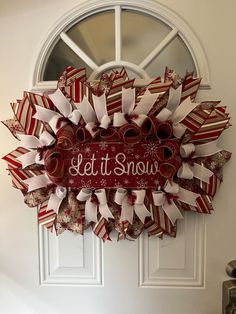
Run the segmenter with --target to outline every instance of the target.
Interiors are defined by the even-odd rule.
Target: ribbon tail
[[[34,176],[30,178],[23,180],[22,182],[26,183],[28,186],[28,192],[30,192],[43,187],[46,187],[47,185],[52,183],[46,175],[47,174],[41,174],[43,175]]]
[[[64,199],[59,198],[56,194],[57,193],[52,193],[50,196],[48,203],[47,210],[47,211],[49,210],[53,210],[58,214],[59,209],[61,204],[63,200]]]
[[[108,222],[109,217],[110,218],[114,219],[114,217],[111,212],[107,204],[99,204],[99,211],[102,217],[104,217]]]
[[[126,89],[122,87],[122,112],[125,114],[131,114],[132,110],[133,111],[135,104],[135,90],[134,88],[130,88]]]
[[[191,167],[194,177],[195,177],[209,184],[210,182],[210,178],[215,174],[212,171],[203,166],[196,163],[195,162],[193,167]]]
[[[87,97],[88,96],[84,96],[84,97],[81,103],[80,102],[77,106],[78,111],[79,111],[83,118],[86,123],[93,122],[97,122],[97,120],[95,112],[92,107]]]
[[[142,97],[140,101],[133,111],[132,113],[139,115],[143,114],[147,115],[160,95],[164,94],[162,93],[164,92],[154,94],[150,93],[151,92],[147,89]]]
[[[120,127],[128,123],[127,122],[127,121],[125,117],[125,114],[120,112],[116,112],[118,113],[114,113],[113,120],[113,126],[116,127]]]
[[[63,116],[67,117],[71,114],[72,110],[72,107],[70,103],[66,97],[64,95],[60,89],[59,88],[53,93],[48,95],[48,96],[57,108],[62,114]]]
[[[71,122],[75,125],[78,125],[81,118],[81,112],[80,114],[79,110],[75,110],[68,116],[70,117],[68,117]]]
[[[177,175],[179,178],[186,179],[192,179],[194,176],[192,169],[192,167],[190,167],[188,163],[184,162],[183,162],[177,173]]]
[[[37,154],[38,154],[36,150],[34,151],[35,150],[31,151],[25,154],[18,157],[17,159],[22,163],[22,167],[23,169],[35,163],[37,161],[35,161]]]
[[[145,220],[146,217],[151,216],[151,212],[148,211],[148,210],[144,204],[135,204],[134,206],[134,210],[136,214],[143,224],[144,224]]]
[[[86,201],[85,206],[85,218],[88,222],[93,221],[93,222],[97,222],[97,205],[91,202],[91,197],[90,199]]]
[[[172,118],[173,124],[175,125],[182,121],[185,117],[199,105],[199,103],[196,103],[192,102],[190,97],[189,97],[183,101],[177,108],[174,112]]]
[[[172,112],[174,112],[177,108],[180,103],[182,91],[182,85],[181,85],[176,89],[170,86],[169,92],[169,96],[166,108]]]
[[[180,124],[179,124],[174,125],[173,123],[173,133],[176,138],[181,138],[185,132],[186,131],[186,127]]]
[[[110,117],[108,115],[106,101],[106,96],[104,92],[101,96],[92,95],[93,99],[94,108],[97,116],[97,118],[100,123],[100,127],[107,129],[111,121]]]
[[[18,134],[20,135],[18,135],[21,142],[21,146],[28,148],[36,148],[40,146],[41,146],[41,142],[40,141],[36,136],[30,135]]]
[[[172,114],[172,112],[166,108],[163,108],[156,116],[157,119],[162,122],[167,121]]]
[[[176,203],[172,202],[170,204],[166,201],[162,207],[164,212],[165,212],[172,224],[173,225],[174,225],[177,219],[183,219],[183,215],[182,214],[178,208],[175,204]]]
[[[192,206],[197,206],[196,204],[196,200],[199,196],[199,194],[193,192],[180,187],[179,186],[179,190],[177,196],[178,196],[178,200],[180,200],[180,201],[188,204]]]
[[[217,153],[223,149],[218,148],[217,145],[217,139],[216,141],[212,141],[207,143],[196,145],[195,146],[195,154],[193,158],[199,157],[203,157],[210,156],[216,153]]]
[[[128,203],[127,198],[126,196],[122,204],[121,209],[121,215],[120,219],[121,223],[123,221],[128,221],[131,225],[133,222],[133,218],[134,210],[133,206]]]

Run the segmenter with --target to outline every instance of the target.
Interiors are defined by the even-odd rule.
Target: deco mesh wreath
[[[189,73],[182,79],[173,71],[167,68],[163,79],[157,77],[144,88],[133,88],[134,80],[129,78],[125,69],[102,75],[99,82],[91,82],[86,79],[85,69],[76,69],[68,66],[60,78],[56,91],[39,94],[25,92],[23,99],[11,104],[15,118],[3,122],[20,142],[19,147],[3,158],[7,163],[14,187],[21,190],[25,198],[25,203],[31,207],[38,206],[38,223],[59,234],[66,230],[81,234],[90,226],[95,234],[104,241],[110,238],[109,234],[115,229],[118,233],[118,239],[137,238],[143,230],[147,230],[149,236],[154,235],[161,237],[165,234],[175,237],[178,219],[183,219],[183,211],[192,211],[200,213],[212,213],[212,200],[222,179],[222,168],[232,154],[217,147],[218,136],[229,126],[229,117],[224,106],[220,106],[218,101],[194,102],[201,80]]]

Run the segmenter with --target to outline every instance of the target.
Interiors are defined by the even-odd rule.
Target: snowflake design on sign
[[[152,142],[150,143],[141,145],[145,148],[145,152],[144,156],[147,157],[155,158],[157,157],[159,145],[156,143]]]

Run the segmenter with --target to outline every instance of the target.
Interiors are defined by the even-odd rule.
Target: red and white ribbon
[[[67,193],[67,189],[65,187],[57,186],[55,191],[56,192],[51,194],[48,202],[47,211],[52,210],[58,213],[60,206],[64,198],[66,197]]]
[[[50,184],[52,184],[52,182],[48,177],[46,174],[41,174],[43,175],[34,176],[30,178],[28,178],[22,181],[22,182],[27,184],[28,186],[28,192],[34,191],[34,190],[45,187]]]
[[[180,147],[180,154],[183,158],[187,158],[193,155],[191,159],[191,160],[193,164],[191,166],[191,163],[183,161],[183,162],[176,175],[180,178],[187,179],[191,179],[195,177],[209,184],[210,180],[210,179],[214,174],[213,172],[202,165],[199,164],[194,162],[194,158],[200,157],[204,157],[209,156],[218,152],[222,150],[221,149],[217,147],[217,141],[213,141],[211,142],[198,145],[194,145],[193,143],[182,144]]]
[[[144,190],[132,190],[132,194],[128,196],[128,191],[125,189],[120,188],[116,190],[114,201],[119,205],[121,205],[121,215],[120,220],[123,221],[129,221],[132,225],[134,212],[135,212],[139,219],[144,223],[146,217],[151,216],[151,214],[146,207],[144,203],[145,195],[146,191]],[[132,201],[130,198],[131,195]]]
[[[57,132],[59,128],[65,126],[67,122],[63,121],[58,127],[58,120],[62,118],[66,118],[76,125],[78,124],[81,117],[79,110],[73,110],[72,106],[68,99],[64,96],[60,89],[58,88],[53,94],[49,94],[48,96],[52,101],[59,111],[59,113],[42,107],[35,104],[36,112],[33,117],[44,122],[47,122],[55,133]]]
[[[175,136],[175,137],[179,138],[183,135],[187,128],[180,124],[181,121],[193,110],[200,104],[192,102],[190,97],[187,98],[179,105],[181,99],[182,87],[183,86],[179,86],[177,89],[171,88],[170,89],[168,101],[167,106],[160,111],[157,115],[156,118],[160,121],[165,121],[169,120],[172,121],[173,125],[173,132]]]
[[[155,206],[161,206],[163,210],[166,214],[170,220],[173,225],[174,225],[177,219],[183,219],[183,216],[181,212],[174,202],[173,199],[175,198],[179,200],[192,206],[196,206],[196,200],[199,195],[195,193],[188,190],[182,188],[177,184],[173,182],[171,183],[168,181],[164,188],[164,191],[154,191],[152,192],[153,200]]]
[[[20,143],[22,147],[30,149],[30,152],[24,154],[17,158],[22,164],[22,168],[24,168],[35,163],[40,164],[44,164],[44,160],[40,157],[40,153],[36,151],[39,148],[46,147],[51,145],[55,143],[55,139],[49,132],[45,131],[44,130],[38,139],[36,136],[31,135],[27,135],[19,134]],[[31,150],[31,149],[35,149],[36,150]]]
[[[131,116],[132,121],[138,125],[140,128],[147,117],[147,115],[151,109],[158,97],[163,94],[163,92],[155,94],[149,93],[151,92],[147,89],[139,102],[135,108],[135,89],[133,88],[127,88],[129,89],[122,88],[122,112],[116,112],[114,113],[113,122],[113,126],[116,127],[120,127],[127,123],[126,115],[127,117],[127,115]]]
[[[114,218],[109,208],[107,203],[107,199],[105,189],[96,190],[93,195],[92,191],[88,189],[83,189],[78,193],[77,198],[80,201],[85,202],[85,216],[86,220],[90,222],[90,221],[97,222],[97,211],[99,211],[102,217],[103,217],[107,220],[110,218]],[[93,199],[94,195],[95,197],[95,202]]]

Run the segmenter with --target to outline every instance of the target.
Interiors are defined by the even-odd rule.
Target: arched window
[[[33,79],[34,88],[51,88],[67,64],[77,67],[86,67],[88,76],[92,79],[96,79],[104,71],[125,66],[131,76],[141,80],[140,85],[153,77],[164,73],[165,66],[171,67],[182,76],[187,71],[194,71],[196,75],[201,76],[203,80],[202,87],[209,87],[209,76],[207,62],[201,46],[195,35],[186,24],[177,15],[166,8],[156,3],[148,1],[110,1],[106,0],[97,2],[90,1],[86,4],[79,6],[68,14],[54,27],[43,46],[37,61]]]

